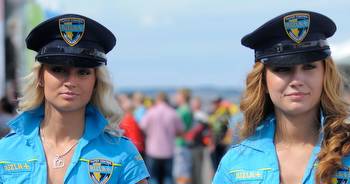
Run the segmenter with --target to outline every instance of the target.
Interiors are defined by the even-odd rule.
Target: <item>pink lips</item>
[[[75,98],[77,95],[78,97],[78,94],[73,92],[63,92],[59,94],[64,98],[64,99],[71,100]]]
[[[298,92],[292,92],[294,93],[289,93],[284,96],[287,96],[293,98],[291,99],[299,100],[303,99],[305,96],[310,95],[310,93]]]

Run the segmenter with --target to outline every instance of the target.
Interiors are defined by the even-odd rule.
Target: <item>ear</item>
[[[43,74],[44,68],[43,70],[43,65],[42,65],[39,70],[38,77],[38,81],[37,86],[40,87],[44,87],[44,81]]]

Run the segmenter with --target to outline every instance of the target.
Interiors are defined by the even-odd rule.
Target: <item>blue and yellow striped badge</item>
[[[94,184],[105,184],[109,180],[112,175],[114,166],[112,161],[107,160],[103,159],[93,159],[88,161],[88,170],[90,178],[93,180]]]
[[[289,38],[290,38],[297,43],[301,43],[307,35],[310,25],[310,15],[307,13],[296,13],[284,17],[284,27],[287,34]]]
[[[71,17],[73,18],[63,18],[59,19],[59,28],[61,35],[63,39],[68,45],[73,46],[75,45],[80,41],[83,36],[85,29],[85,20],[81,18],[75,18]]]

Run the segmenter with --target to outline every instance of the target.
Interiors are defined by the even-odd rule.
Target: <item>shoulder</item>
[[[121,152],[125,153],[134,154],[138,153],[136,148],[132,142],[127,138],[123,136],[116,135],[106,132],[105,132],[99,136],[94,140],[93,139],[90,143],[90,147],[91,146],[99,148],[102,148],[106,150],[109,150],[115,153],[116,154]]]
[[[344,166],[345,166],[349,168],[350,168],[350,152],[347,156],[343,157],[343,162]]]
[[[12,129],[8,134],[1,139],[0,140],[0,150],[4,150],[8,149],[9,146],[20,143],[21,141],[21,136],[17,135]]]
[[[255,149],[254,147],[248,146],[243,143],[238,143],[240,144],[233,145],[227,152],[224,156],[221,161],[222,166],[228,170],[243,169],[252,169],[263,168],[270,164],[274,160],[270,150],[270,146],[266,146],[266,149],[262,151],[263,150]]]
[[[10,133],[0,140],[0,148],[1,152],[0,157],[0,161],[13,160],[30,159],[32,151],[31,150],[29,144],[29,140],[24,138],[23,136],[12,131]]]
[[[272,171],[270,159],[266,157],[269,155],[242,144],[238,144],[233,146],[232,146],[224,156],[221,161],[213,181],[213,184],[230,183],[244,183],[248,180],[251,180],[253,182],[258,182],[262,180],[268,171]]]

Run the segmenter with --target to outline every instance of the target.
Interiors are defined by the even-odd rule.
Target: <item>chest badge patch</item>
[[[305,13],[298,13],[296,14],[292,14],[285,17],[284,18],[284,27],[287,34],[291,39],[297,43],[301,43],[303,40],[307,35],[309,29],[310,23],[310,15]]]
[[[109,161],[110,160],[98,159],[93,159],[88,161],[88,167],[89,177],[93,180],[94,184],[105,184],[109,180],[112,175],[113,171],[113,162]]]
[[[332,184],[350,184],[349,179],[350,181],[350,169],[348,168],[345,168],[338,170],[335,175],[332,179]]]

